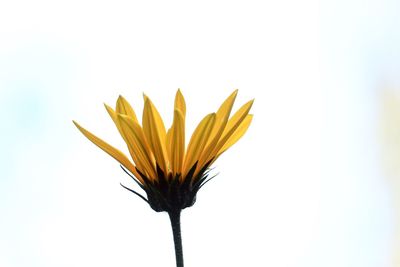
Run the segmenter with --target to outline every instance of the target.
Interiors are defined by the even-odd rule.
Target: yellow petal
[[[171,151],[171,158],[170,156],[171,166],[173,174],[177,174],[182,172],[182,167],[185,150],[185,123],[184,116],[179,109],[175,109],[171,137],[171,145],[170,143]]]
[[[116,112],[109,106],[108,105],[104,103],[104,105],[108,113],[112,119],[115,124],[117,124],[118,121]]]
[[[185,176],[195,163],[195,162],[199,160],[199,156],[200,156],[207,142],[212,130],[215,123],[215,119],[216,115],[215,113],[211,113],[204,117],[195,130],[190,140],[187,151],[185,159],[184,167],[183,172]]]
[[[235,90],[222,104],[218,110],[216,114],[216,121],[210,137],[207,143],[206,148],[200,158],[199,165],[198,167],[201,168],[205,164],[206,164],[209,158],[221,136],[224,130],[227,123],[235,100],[238,92],[238,90]]]
[[[133,109],[129,103],[124,97],[120,95],[118,98],[116,106],[116,112],[120,114],[126,115],[131,118],[137,123],[138,123],[138,120],[136,115]]]
[[[212,140],[215,137],[219,138],[217,134],[222,134],[223,131],[229,118],[230,112],[231,114],[232,107],[236,98],[238,92],[237,88],[222,104],[218,110],[216,114],[216,121],[215,125],[211,134],[211,137],[208,143],[209,144]]]
[[[141,177],[136,170],[135,167],[125,155],[119,150],[113,147],[104,141],[85,129],[78,124],[77,122],[73,121],[73,122],[77,128],[81,131],[81,133],[85,136],[93,143],[111,156],[132,173],[135,177],[139,179],[139,181],[143,182],[142,178]]]
[[[166,137],[166,148],[169,160],[170,159],[172,159],[171,152],[172,154],[172,146],[171,148],[172,140],[172,136],[173,126],[170,126],[172,127],[168,129]]]
[[[139,168],[142,169],[142,167],[139,162],[138,164],[138,159],[136,156],[135,152],[133,151],[131,146],[129,145],[127,140],[125,136],[124,137],[124,133],[122,130],[120,120],[118,119],[118,115],[111,107],[106,104],[104,104],[105,107],[108,113],[112,119],[118,130],[121,136],[124,140],[127,146],[131,156],[135,164],[138,165]]]
[[[118,119],[120,122],[121,128],[126,139],[127,144],[133,152],[134,160],[140,170],[144,173],[149,175],[149,178],[155,179],[156,177],[155,167],[152,161],[151,152],[147,143],[142,129],[139,124],[135,122],[132,118],[126,115],[118,114]]]
[[[244,120],[248,114],[251,108],[254,101],[254,99],[244,104],[232,117],[228,122],[223,133],[221,138],[218,142],[214,150],[210,156],[209,160],[215,156],[221,149],[225,144],[227,141],[236,130],[241,124]]]
[[[122,128],[121,130],[120,121],[119,123],[117,112],[112,109],[111,107],[106,104],[104,104],[105,107],[108,113],[112,119],[117,128],[121,135],[124,139],[125,141],[125,137],[123,135]]]
[[[234,144],[245,134],[251,123],[253,118],[253,116],[252,114],[248,114],[241,124],[227,140],[226,142],[218,152],[215,158],[217,158],[224,152]]]
[[[143,130],[147,140],[152,150],[155,157],[156,161],[159,166],[165,173],[168,172],[168,158],[166,148],[166,132],[164,124],[161,117],[159,113],[149,98],[145,96],[145,102],[142,122],[143,126]]]
[[[174,109],[177,109],[182,113],[183,117],[184,118],[185,118],[186,112],[186,105],[185,100],[179,88],[176,93],[174,107]]]

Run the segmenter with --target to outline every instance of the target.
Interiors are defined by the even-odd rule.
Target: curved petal
[[[177,174],[182,172],[182,167],[185,150],[185,123],[184,116],[179,109],[175,109],[174,114],[173,124],[171,128],[171,142],[170,146],[171,150],[171,157],[170,155],[171,166],[173,174]]]
[[[108,113],[112,119],[119,131],[120,129],[118,122],[116,110],[115,112],[114,109],[109,106],[108,105],[104,103],[104,105]]]
[[[229,120],[224,130],[220,139],[217,144],[214,148],[213,152],[209,155],[208,161],[215,157],[231,136],[241,124],[248,114],[253,104],[254,100],[255,99],[253,99],[244,104]]]
[[[161,117],[159,113],[149,98],[145,96],[145,102],[142,122],[143,126],[143,130],[147,140],[152,150],[155,157],[157,163],[164,172],[168,172],[168,158],[166,148],[166,132],[164,124]]]
[[[215,123],[215,119],[216,115],[215,113],[211,113],[204,117],[200,123],[199,123],[191,137],[186,154],[183,172],[185,176],[187,173],[199,158],[207,142]]]
[[[154,163],[152,161],[151,152],[145,139],[145,137],[141,127],[131,118],[125,115],[118,114],[118,119],[120,122],[121,128],[126,139],[128,145],[133,152],[136,159],[138,168],[143,172],[148,174],[150,176],[149,178],[155,179],[156,175]]]
[[[131,118],[137,123],[139,123],[136,115],[133,109],[127,100],[121,95],[118,98],[116,105],[116,112],[120,114],[126,115]]]
[[[111,107],[104,103],[104,105],[108,113],[112,119],[119,132],[126,143],[126,141],[122,131],[119,120],[118,119],[118,113],[111,108]]]
[[[136,165],[143,171],[143,167],[140,162],[136,154],[132,149],[132,146],[129,145],[127,138],[126,138],[122,129],[120,120],[118,118],[118,113],[114,111],[111,107],[106,104],[104,104],[105,107],[108,113],[112,119],[118,130],[120,134],[127,146],[130,153],[131,157]]]
[[[166,136],[166,148],[168,157],[172,162],[172,146],[171,148],[172,142],[172,136],[173,126],[172,124],[171,128],[168,129]],[[170,168],[172,167],[170,166],[169,166]],[[170,163],[171,166],[171,162]]]
[[[240,125],[227,140],[226,142],[218,152],[214,159],[214,160],[219,157],[219,156],[233,145],[245,134],[251,123],[254,115],[250,114],[249,113]]]
[[[219,138],[223,131],[227,123],[234,103],[238,92],[237,88],[221,105],[217,112],[216,113],[216,122],[212,132],[211,137],[208,143],[209,144],[213,141],[215,141],[212,139],[219,139]]]
[[[90,141],[100,148],[115,159],[132,173],[139,181],[143,182],[143,180],[139,174],[136,170],[134,165],[131,162],[125,155],[124,153],[110,145],[84,128],[80,126],[77,122],[73,121],[75,125],[83,135],[87,137]]]
[[[174,105],[174,109],[177,109],[182,113],[183,117],[184,119],[186,115],[186,105],[185,100],[179,88],[176,93]]]
[[[200,169],[204,164],[206,164],[210,156],[218,142],[224,130],[229,118],[232,108],[238,92],[237,88],[222,104],[218,110],[216,114],[216,121],[207,144],[206,148],[202,154],[199,161],[199,165]]]

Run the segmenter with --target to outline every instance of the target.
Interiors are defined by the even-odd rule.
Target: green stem
[[[181,234],[180,219],[181,210],[177,210],[179,211],[174,211],[168,212],[171,223],[174,241],[175,246],[176,264],[177,267],[184,267],[183,257],[182,242]]]

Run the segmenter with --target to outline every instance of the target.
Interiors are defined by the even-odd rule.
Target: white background
[[[168,126],[171,122],[174,93],[179,86],[186,98],[188,135],[205,114],[213,112],[234,89],[240,88],[235,108],[255,97],[253,109],[254,120],[247,134],[216,162],[214,172],[219,175],[199,192],[197,204],[182,213],[183,242],[186,266],[363,267],[393,267],[395,219],[390,186],[381,172],[378,140],[376,134],[379,123],[379,89],[384,85],[398,86],[399,30],[396,12],[400,7],[395,1],[352,1],[97,1],[10,1],[0,4],[0,104],[1,132],[0,147],[0,267],[137,266],[175,266],[173,244],[167,214],[154,212],[141,200],[120,187],[119,182],[133,186],[116,162],[84,138],[71,123],[72,118],[120,149],[125,147],[103,106],[103,101],[113,106],[119,94],[124,95],[141,115],[143,91],[157,105]]]

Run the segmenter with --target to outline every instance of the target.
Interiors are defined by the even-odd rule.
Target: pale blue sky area
[[[325,206],[323,218],[324,234],[326,239],[320,255],[324,266],[392,266],[390,260],[394,223],[389,185],[383,175],[379,137],[379,120],[380,96],[379,91],[388,86],[399,86],[398,71],[400,67],[400,33],[398,29],[399,21],[397,11],[400,7],[399,1],[323,1],[321,19],[322,61],[323,87],[325,91],[325,109],[327,113],[324,124],[324,181]]]
[[[45,38],[23,38],[21,35],[19,39],[9,40],[12,45],[4,48],[0,53],[0,102],[1,110],[0,114],[2,138],[0,140],[0,167],[2,174],[0,185],[0,192],[1,198],[0,207],[3,218],[1,222],[1,235],[4,242],[0,246],[2,252],[0,258],[7,259],[8,266],[42,266],[40,255],[35,249],[35,239],[30,237],[33,233],[36,224],[40,222],[46,214],[53,213],[58,209],[54,191],[57,187],[57,172],[53,169],[62,162],[68,146],[68,140],[65,129],[70,128],[65,119],[70,110],[70,97],[68,84],[77,77],[74,68],[77,61],[65,52],[65,44],[55,42]]]

